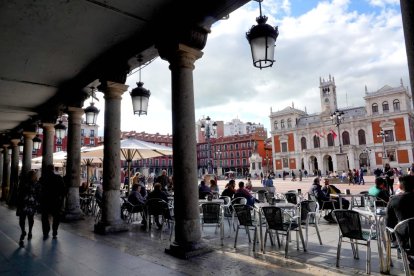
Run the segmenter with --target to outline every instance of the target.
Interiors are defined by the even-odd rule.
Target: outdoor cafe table
[[[376,231],[377,235],[377,240],[378,250],[380,265],[380,272],[384,274],[390,274],[391,258],[391,248],[390,241],[386,233],[385,216],[385,209],[380,207],[372,211],[367,209],[357,208],[353,209],[365,217],[372,218],[375,224]],[[384,244],[385,250],[385,259],[384,255],[382,243]]]
[[[256,209],[258,213],[259,221],[259,228],[260,248],[263,253],[264,247],[263,241],[262,224],[263,224],[262,219],[261,211],[262,207],[273,206],[278,207],[284,209],[296,210],[297,209],[297,205],[292,203],[288,203],[282,202],[284,203],[277,203],[274,205],[272,205],[268,203],[255,203],[254,206]]]
[[[330,197],[333,198],[338,198],[339,204],[339,208],[342,209],[343,209],[342,198],[351,198],[351,202],[350,206],[352,210],[353,208],[354,197],[355,198],[361,198],[365,196],[364,194],[354,194],[340,193],[338,194],[330,194]]]
[[[222,199],[214,199],[210,200],[204,199],[199,199],[199,203],[200,205],[206,203],[217,203],[224,204],[224,200]]]

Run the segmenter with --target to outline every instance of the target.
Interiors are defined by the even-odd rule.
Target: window
[[[81,146],[84,146],[84,140],[85,139],[81,138]]]
[[[247,160],[246,159],[242,159],[243,166],[247,166]]]
[[[400,111],[400,103],[398,99],[395,99],[393,102],[393,107],[394,111]]]
[[[62,145],[62,139],[61,138],[57,138],[56,141],[57,146],[58,145]]]
[[[319,148],[320,146],[320,141],[319,137],[315,135],[313,138],[314,148]]]
[[[282,142],[281,144],[282,152],[287,152],[288,151],[287,148],[287,142]]]
[[[90,140],[90,145],[95,145],[95,140],[96,139],[92,138]]]
[[[327,139],[328,147],[333,147],[334,145],[334,139],[332,133],[330,133],[327,135]]]
[[[278,128],[278,122],[276,121],[274,121],[274,130],[277,130]]]
[[[302,150],[308,149],[307,148],[307,146],[306,139],[307,138],[303,137],[301,139],[301,146]]]
[[[349,132],[345,131],[342,134],[342,139],[343,145],[350,145],[350,139]]]
[[[385,142],[393,142],[394,140],[393,130],[386,130],[384,131],[385,135]]]
[[[284,120],[282,118],[281,123],[281,127],[282,129],[285,128]]]
[[[387,101],[385,101],[382,103],[383,113],[388,113],[389,111],[389,106]]]
[[[56,151],[58,152],[62,151],[62,147],[61,146],[57,146],[59,147],[56,147]]]
[[[155,166],[157,166],[158,168],[159,164],[159,160],[157,158],[155,161]]]
[[[238,150],[236,153],[236,157],[239,158],[240,156],[240,152]]]
[[[390,162],[395,161],[396,161],[395,156],[395,150],[386,150],[387,157]]]
[[[358,139],[359,145],[365,145],[366,143],[365,131],[361,129],[361,130],[358,131]]]
[[[283,168],[287,168],[289,164],[288,161],[288,159],[287,158],[283,158],[282,160]]]
[[[169,159],[168,162],[168,166],[171,167],[172,165],[172,159]]]
[[[165,166],[166,165],[166,161],[167,160],[163,159],[161,161],[162,166]]]
[[[94,129],[90,130],[90,137],[94,137],[94,130],[92,130]]]
[[[292,127],[291,123],[291,119],[289,119],[291,118],[287,119],[287,127],[290,128]]]
[[[374,114],[378,114],[378,104],[377,103],[373,103],[372,106],[372,113]]]
[[[85,133],[84,129],[81,129],[81,137],[85,136],[84,135],[84,131]]]

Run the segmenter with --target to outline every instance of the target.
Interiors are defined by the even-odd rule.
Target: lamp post
[[[202,124],[201,127],[201,131],[204,133],[206,141],[207,141],[207,168],[208,174],[211,174],[212,173],[211,154],[211,143],[210,139],[212,135],[214,135],[216,130],[217,124],[216,122],[211,122],[211,119],[208,115],[207,118],[205,120],[205,124]]]
[[[333,122],[337,128],[338,132],[339,144],[339,153],[343,154],[341,139],[340,128],[341,122],[342,124],[344,112],[337,109],[331,114],[331,118]]]
[[[221,152],[219,148],[216,153],[216,158],[218,155],[217,171],[217,175],[220,176],[222,175],[222,170],[220,162],[221,162]]]
[[[387,154],[385,148],[385,138],[388,137],[388,134],[381,128],[380,132],[377,135],[378,138],[379,136],[382,140],[383,150],[383,161],[385,164],[385,159],[389,158],[387,156]]]

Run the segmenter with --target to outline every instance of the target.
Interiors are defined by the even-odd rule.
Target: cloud
[[[327,78],[330,74],[335,77],[339,107],[364,105],[363,98],[366,84],[369,91],[374,91],[385,85],[399,86],[401,77],[408,85],[408,71],[400,10],[397,1],[387,1],[371,0],[368,4],[388,8],[367,10],[353,10],[350,0],[321,1],[297,17],[290,14],[296,9],[292,0],[263,1],[263,13],[269,17],[268,24],[274,26],[278,25],[280,34],[276,43],[275,56],[276,62],[273,67],[260,70],[253,67],[249,44],[245,36],[246,32],[254,25],[258,12],[257,2],[252,2],[232,13],[228,20],[223,20],[212,26],[212,31],[208,38],[203,57],[195,62],[195,70],[193,71],[196,120],[207,114],[214,120],[229,121],[237,117],[241,120],[264,124],[270,130],[269,116],[271,107],[275,112],[293,104],[296,108],[307,109],[308,113],[320,112],[319,88],[319,77]],[[151,90],[148,115],[139,117],[132,115],[132,105],[129,95],[125,93],[122,103],[122,130],[132,130],[166,134],[172,133],[171,120],[171,73],[168,67],[168,62],[159,58],[142,70],[142,79],[145,88]],[[127,83],[132,89],[138,79],[138,73],[128,78]],[[98,122],[103,123],[102,111]]]

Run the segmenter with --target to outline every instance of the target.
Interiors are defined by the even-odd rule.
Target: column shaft
[[[0,183],[4,182],[3,181],[3,172],[4,156],[4,149],[2,148],[0,148]]]
[[[402,18],[404,33],[407,56],[408,65],[410,82],[411,88],[411,94],[414,90],[414,1],[410,0],[400,0],[400,4],[401,8]],[[414,97],[412,98],[413,102],[414,102]]]
[[[3,145],[3,153],[4,151],[3,158],[3,174],[2,189],[2,193],[1,200],[5,201],[7,198],[10,180],[10,157],[8,151],[8,149],[9,145]]]
[[[80,170],[81,158],[80,154],[81,142],[81,119],[84,112],[83,109],[75,107],[69,107],[68,110],[69,119],[68,132],[67,159],[66,173],[65,178],[68,188],[68,192],[66,204],[66,209],[65,220],[75,220],[83,218],[84,215],[80,208],[79,192],[80,180]]]
[[[21,174],[23,175],[27,174],[27,172],[31,170],[31,163],[33,148],[33,139],[36,135],[36,133],[34,132],[23,132],[24,141],[23,156]]]
[[[18,181],[19,171],[19,148],[18,144],[20,141],[20,139],[12,139],[11,142],[12,155],[11,158],[11,164],[10,185],[10,191],[8,199],[8,204],[12,206],[16,204],[17,198]]]
[[[44,123],[42,124],[43,132],[42,155],[42,175],[44,175],[46,169],[47,170],[47,165],[53,165],[53,159],[54,139],[54,124],[50,123]]]
[[[184,254],[185,258],[188,252],[197,250],[201,240],[201,232],[199,216],[199,212],[197,178],[196,134],[195,125],[195,113],[194,98],[193,77],[194,61],[202,56],[202,52],[193,48],[180,44],[177,49],[169,58],[172,81],[172,119],[173,141],[173,167],[175,183],[174,187],[175,191],[174,210],[176,223],[175,226],[175,244],[171,246],[170,253],[174,255]]]
[[[128,86],[123,84],[108,81],[104,86],[103,84],[105,103],[104,128],[104,148],[103,171],[103,207],[101,219],[95,226],[95,232],[102,233],[124,231],[128,229],[124,223],[120,218],[120,205],[119,201],[120,193],[120,141],[121,105],[122,94],[127,90]]]

